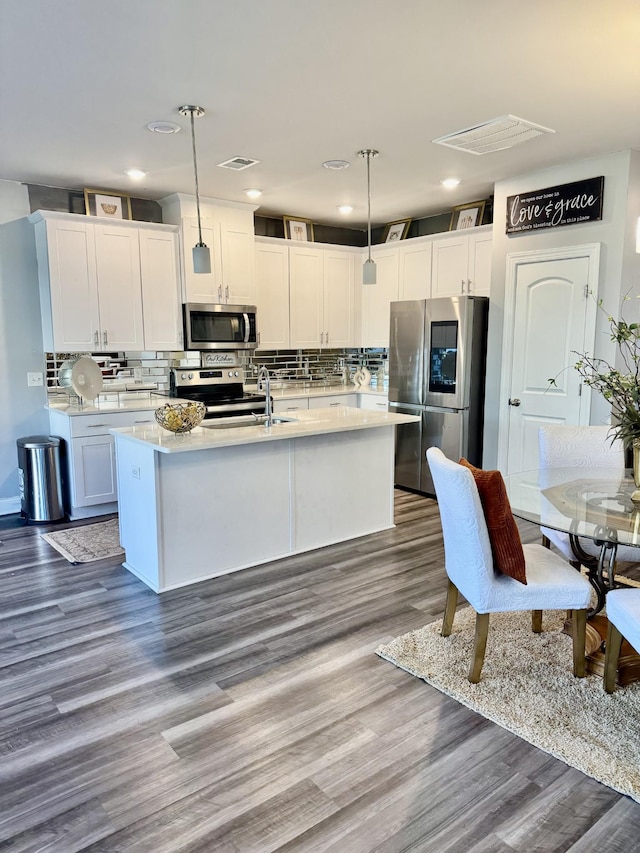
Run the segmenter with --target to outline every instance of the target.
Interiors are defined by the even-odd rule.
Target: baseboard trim
[[[14,514],[21,511],[21,498],[18,496],[12,498],[0,499],[0,516]]]

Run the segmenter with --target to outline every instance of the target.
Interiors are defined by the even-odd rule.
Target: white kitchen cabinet
[[[399,300],[417,300],[431,297],[432,242],[432,240],[419,238],[399,245]]]
[[[114,438],[108,431],[115,428],[155,423],[154,409],[128,412],[98,412],[69,416],[62,411],[50,410],[49,417],[51,433],[62,438],[64,442],[64,474],[67,485],[68,499],[67,510],[71,519],[91,517],[117,511],[116,463]]]
[[[320,247],[290,247],[289,252],[291,331],[290,346],[302,348],[340,348],[354,345],[354,253]]]
[[[319,348],[324,342],[323,307],[324,279],[324,253],[322,247],[289,247],[290,314],[290,348]]]
[[[143,307],[144,339],[144,350],[170,351],[183,349],[182,315],[177,234],[145,228],[139,228],[140,261]]]
[[[273,410],[275,414],[280,414],[295,413],[296,411],[309,409],[309,397],[301,397],[297,398],[276,399],[273,403]]]
[[[289,264],[288,247],[280,241],[272,243],[256,241],[255,253],[257,322],[259,349],[288,349],[290,345],[289,311]]]
[[[389,343],[390,315],[390,303],[399,299],[399,253],[397,247],[378,250],[372,250],[372,256],[376,263],[377,281],[375,285],[361,285],[362,307],[362,335],[361,346],[366,347],[387,347]]]
[[[381,411],[388,411],[388,395],[377,394],[360,392],[358,395],[359,399],[359,406],[361,409]]]
[[[138,230],[111,223],[107,224],[95,223],[95,241],[100,347],[101,351],[122,350],[144,350],[144,333],[142,313],[142,295]]]
[[[210,302],[247,305],[255,303],[254,230],[252,214],[224,208],[222,213],[214,218],[201,218],[203,242],[210,248],[211,264],[211,274],[196,274],[193,270],[192,249],[199,241],[197,218],[188,218],[183,221],[182,231],[183,237],[184,275],[186,294],[185,302]]]
[[[322,319],[324,341],[320,344],[329,348],[341,348],[353,346],[355,321],[354,277],[355,257],[353,252],[324,249],[324,257]]]
[[[176,229],[161,225],[141,224],[132,221],[112,222],[69,214],[38,211],[29,218],[35,226],[44,349],[53,352],[108,352],[116,350],[140,351],[158,348],[155,343],[169,343],[162,331],[175,326],[175,312],[179,310],[179,278],[175,259],[177,252]],[[143,305],[143,280],[147,301]],[[173,333],[171,349],[178,342]]]
[[[492,237],[491,228],[486,228],[478,233],[454,232],[449,236],[433,241],[432,274],[432,297],[460,295],[488,295],[490,287],[491,259],[491,245]]]
[[[344,406],[351,407],[358,407],[358,395],[354,393],[352,394],[342,394],[319,396],[313,396],[309,398],[309,409],[323,408]]]

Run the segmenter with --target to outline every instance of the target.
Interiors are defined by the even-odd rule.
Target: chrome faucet
[[[263,365],[258,372],[257,383],[257,390],[261,391],[261,383],[264,382],[262,388],[266,394],[265,409],[265,426],[270,427],[273,422],[272,402],[270,392],[270,375],[268,369]]]

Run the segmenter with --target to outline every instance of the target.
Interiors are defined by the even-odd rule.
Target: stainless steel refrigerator
[[[446,456],[456,461],[462,456],[479,467],[482,462],[482,444],[488,312],[487,297],[458,296],[427,300],[410,300],[391,303],[389,366],[389,407],[393,412],[420,415],[420,422],[397,426],[395,473],[396,485],[431,495],[435,492],[425,455],[427,447],[439,446]]]

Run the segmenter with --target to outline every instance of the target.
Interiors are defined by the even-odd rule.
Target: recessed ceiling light
[[[337,206],[338,209],[341,214],[346,215],[350,214],[353,210],[353,206],[352,206],[348,204],[342,204]]]
[[[135,168],[125,169],[125,174],[132,179],[137,180],[144,178],[148,173],[147,171],[141,169]]]
[[[322,165],[326,168],[330,170],[343,170],[349,167],[350,163],[348,161],[336,159],[337,160],[329,160],[325,161]]]
[[[152,121],[146,125],[147,129],[154,133],[165,134],[173,134],[178,132],[181,130],[181,126],[173,122],[165,121]]]
[[[249,198],[256,199],[262,196],[262,190],[255,188],[250,188],[242,190]]]
[[[456,187],[460,184],[460,179],[452,177],[450,178],[444,179],[440,182],[444,187],[448,189],[452,189]]]

